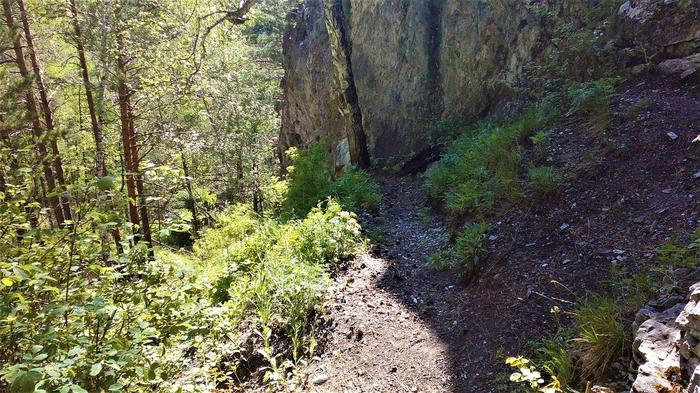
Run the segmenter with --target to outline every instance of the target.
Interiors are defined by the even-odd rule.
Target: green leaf
[[[32,370],[33,371],[28,371],[18,376],[13,382],[9,390],[13,393],[34,393],[36,384],[42,379],[42,375],[40,372]]]
[[[72,393],[89,393],[89,392],[78,385],[73,384],[72,386],[71,384],[71,389]]]
[[[77,355],[82,352],[82,348],[78,346],[77,346],[75,347],[74,347],[68,352],[67,357],[73,357]]]
[[[102,370],[102,364],[100,363],[96,363],[91,367],[89,375],[95,377],[93,376],[97,376]]]
[[[124,385],[120,384],[116,383],[117,384],[113,384],[107,389],[111,392],[117,392],[122,390],[123,386]]]
[[[48,354],[43,353],[34,357],[33,361],[42,361],[48,358]]]
[[[11,287],[14,283],[14,281],[6,277],[4,279],[3,277],[0,281],[5,287]]]
[[[116,178],[112,176],[106,176],[99,179],[95,182],[95,184],[100,190],[105,191],[112,189],[115,187]]]

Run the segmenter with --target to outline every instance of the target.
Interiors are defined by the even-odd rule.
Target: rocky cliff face
[[[320,139],[326,140],[336,166],[341,167],[351,162],[365,167],[371,163],[383,165],[405,162],[423,151],[430,145],[435,124],[442,120],[458,119],[462,121],[479,118],[503,97],[501,87],[515,82],[526,64],[538,58],[550,42],[542,16],[543,12],[575,13],[594,1],[519,0],[307,0],[290,15],[290,25],[283,42],[286,76],[283,85],[286,96],[280,142],[280,152],[292,146],[302,146]],[[619,46],[644,48],[649,57],[658,55],[657,60],[691,54],[700,47],[700,0],[630,0],[620,7],[617,40]]]

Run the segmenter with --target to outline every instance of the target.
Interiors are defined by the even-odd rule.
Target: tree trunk
[[[134,141],[131,134],[132,132],[131,122],[130,101],[131,92],[127,84],[127,71],[128,61],[126,58],[123,40],[122,33],[117,33],[117,40],[119,53],[117,61],[118,73],[118,97],[120,113],[122,139],[124,158],[124,167],[126,170],[126,181],[128,200],[129,219],[134,227],[134,231],[138,231],[140,224],[139,214],[137,204],[137,194],[135,176],[136,172],[134,164],[138,157],[133,156],[134,148],[131,146]],[[138,243],[138,237],[134,240]]]
[[[85,54],[82,32],[80,25],[78,11],[75,0],[69,1],[75,38],[75,43],[78,54],[79,63],[91,122],[91,127],[95,144],[95,173],[96,177],[101,178],[107,176],[106,159],[106,154],[101,120],[98,115],[93,93],[93,86],[90,81],[89,71]],[[112,238],[118,253],[123,253],[123,248],[121,244],[121,237],[118,227],[111,230]],[[109,236],[105,233],[102,238],[103,246],[103,262],[107,262],[109,258],[109,249],[107,245],[109,242]],[[110,196],[110,203],[114,209],[114,202]]]
[[[79,21],[78,12],[75,0],[70,0],[70,7],[75,37],[75,42],[79,60],[88,108],[90,116],[93,135],[95,143],[95,151],[96,177],[103,177],[107,175],[106,162],[106,156],[104,144],[104,137],[102,131],[102,125],[98,117],[97,110],[93,94],[93,87],[90,81],[88,67],[85,55],[82,33]]]
[[[144,176],[140,169],[140,163],[139,150],[137,144],[137,134],[134,121],[133,109],[129,103],[128,109],[129,115],[129,128],[131,141],[130,143],[133,167],[132,168],[138,196],[139,211],[141,222],[141,234],[143,239],[147,244],[149,258],[154,260],[154,254],[151,229],[147,203],[147,197],[144,188]]]
[[[63,210],[61,206],[59,198],[55,195],[56,183],[52,169],[46,159],[48,152],[46,147],[43,141],[44,133],[39,117],[37,106],[32,90],[29,87],[25,93],[25,98],[28,111],[32,125],[32,131],[34,136],[37,149],[41,159],[45,179],[47,184],[49,196],[48,198],[49,204],[54,213],[55,218],[58,225],[62,225],[65,221]],[[22,78],[28,80],[30,76],[25,60],[20,37],[16,32],[16,27],[11,7],[10,0],[2,0],[6,25],[13,35],[12,39],[12,43],[16,59],[15,60]]]
[[[139,197],[139,208],[142,226],[141,231],[144,240],[147,244],[148,252],[148,256],[151,260],[154,259],[154,252],[148,211],[147,200],[144,188],[144,184],[143,175],[139,172],[137,172],[136,181]]]
[[[43,78],[43,74],[37,57],[29,22],[28,14],[24,5],[24,0],[17,0],[25,38],[33,71],[38,88],[40,101],[45,123],[45,127],[53,155],[52,164],[56,179],[64,192],[67,188],[61,158],[56,136],[52,134],[54,127],[53,113],[49,103],[47,90]],[[66,220],[72,220],[70,203],[66,197],[60,198],[64,216]]]
[[[197,209],[197,203],[192,189],[190,177],[186,160],[184,153],[181,153],[182,166],[183,168],[185,185],[187,190],[191,205],[191,211],[193,218],[193,224],[194,236],[196,237],[201,229],[201,225],[199,219]]]

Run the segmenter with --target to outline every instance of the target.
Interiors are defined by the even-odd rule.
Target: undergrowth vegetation
[[[474,125],[461,126],[453,122],[443,122],[436,126],[437,139],[446,146],[440,159],[427,170],[424,176],[424,187],[427,193],[444,211],[453,228],[461,228],[464,222],[484,222],[504,208],[529,196],[542,200],[559,195],[565,176],[554,166],[554,158],[549,156],[550,146],[554,137],[547,128],[558,118],[575,117],[585,123],[598,143],[605,146],[608,142],[606,131],[612,119],[611,105],[616,85],[620,82],[614,62],[613,49],[603,33],[611,28],[611,17],[620,2],[616,0],[606,0],[582,7],[570,6],[555,10],[545,6],[533,5],[533,11],[546,20],[554,38],[541,60],[528,66],[523,95],[534,104],[512,120],[488,119]],[[476,273],[469,254],[461,263],[466,269],[466,277]],[[570,14],[577,14],[578,18],[566,18]]]
[[[559,327],[555,335],[531,343],[531,358],[521,357],[508,358],[507,363],[516,370],[510,381],[533,392],[577,392],[579,388],[585,388],[589,382],[605,382],[609,380],[623,380],[627,370],[620,366],[630,360],[632,355],[633,321],[638,310],[649,300],[677,289],[676,268],[697,267],[700,263],[698,248],[700,241],[700,231],[695,231],[691,236],[691,241],[686,247],[679,246],[676,241],[668,241],[657,249],[656,261],[642,261],[633,272],[619,266],[613,266],[608,285],[610,292],[605,294],[592,294],[572,304],[566,304],[564,312],[558,305],[551,308]]]
[[[338,203],[329,200],[324,207],[314,208],[304,220],[293,220],[282,224],[270,218],[258,217],[254,231],[246,236],[231,239],[231,243],[218,253],[225,255],[224,273],[216,280],[211,297],[213,303],[227,309],[237,318],[242,331],[262,343],[261,354],[272,372],[288,370],[304,355],[311,355],[315,346],[313,339],[314,319],[320,315],[328,293],[329,273],[336,264],[357,252],[360,245],[360,229],[353,214],[342,210]],[[229,233],[235,231],[236,221],[230,221],[226,226],[209,231],[203,239],[220,236],[220,232]],[[256,354],[249,353],[243,355],[252,356]]]
[[[316,350],[315,332],[329,295],[330,275],[339,263],[355,255],[364,246],[353,210],[373,206],[379,199],[378,189],[367,173],[354,169],[332,182],[324,155],[316,147],[297,155],[291,178],[275,186],[276,192],[288,198],[279,204],[286,215],[256,213],[250,205],[236,204],[212,213],[210,227],[204,228],[190,250],[158,248],[155,259],[145,258],[145,247],[132,247],[108,264],[102,264],[100,238],[95,234],[85,233],[86,224],[80,221],[61,230],[27,225],[31,218],[24,209],[24,188],[9,189],[0,199],[0,218],[13,229],[4,234],[0,272],[0,389],[8,388],[10,392],[198,392],[262,381],[281,390],[294,375],[295,367]]]
[[[529,169],[528,174],[529,183],[535,195],[542,198],[554,195],[558,192],[561,186],[561,177],[555,168],[551,166],[540,166],[538,167],[533,167]]]
[[[482,257],[481,252],[482,246],[489,228],[488,224],[480,223],[473,223],[465,225],[455,242],[455,254],[462,265],[462,274],[463,278],[468,280],[473,278],[478,273],[480,266],[480,261]]]
[[[334,174],[329,164],[329,154],[323,142],[319,141],[300,151],[295,148],[290,149],[287,154],[293,164],[288,168],[289,176],[289,187],[286,199],[283,204],[283,211],[286,216],[301,217],[313,208],[320,201],[332,196],[347,209],[351,210],[375,208],[381,198],[377,185],[372,180],[368,173],[359,169],[351,168],[334,180]]]
[[[578,114],[584,117],[591,131],[597,136],[604,138],[606,129],[612,119],[611,102],[615,87],[619,80],[618,78],[605,78],[572,85],[568,88],[567,93],[571,103],[567,116]]]
[[[502,125],[483,123],[474,128],[469,128],[463,131],[463,135],[453,142],[439,161],[428,169],[425,175],[424,186],[429,196],[443,203],[451,217],[466,215],[485,217],[497,203],[515,200],[523,194],[520,184],[520,165],[522,150],[521,143],[538,130],[547,125],[555,113],[547,104],[527,111],[514,122]]]
[[[314,353],[313,328],[328,293],[329,271],[338,262],[353,255],[360,245],[359,227],[352,213],[344,212],[336,202],[329,201],[324,208],[314,208],[307,218],[281,224],[270,218],[260,217],[240,206],[220,215],[218,227],[208,230],[195,245],[195,256],[162,252],[160,260],[141,264],[113,266],[89,265],[84,273],[59,281],[50,264],[24,263],[38,252],[46,258],[71,258],[77,267],[93,253],[99,253],[99,248],[81,244],[79,254],[70,254],[68,248],[49,249],[30,240],[8,263],[2,262],[2,323],[1,327],[3,367],[0,374],[13,391],[88,391],[198,391],[246,377],[250,358],[259,354],[245,352],[245,348],[259,348],[264,357],[257,366],[266,366],[269,378],[287,372],[305,354]],[[77,279],[88,280],[93,284],[86,288],[78,288],[72,283]],[[32,390],[22,390],[21,386],[30,386]],[[33,301],[40,294],[41,302]]]

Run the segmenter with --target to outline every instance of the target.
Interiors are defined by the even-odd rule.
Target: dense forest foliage
[[[232,387],[246,380],[250,370],[263,372],[270,383],[284,383],[284,376],[303,355],[314,351],[310,331],[327,290],[328,267],[355,252],[360,245],[356,218],[332,201],[315,206],[333,193],[352,206],[354,193],[376,203],[376,194],[331,185],[330,178],[306,173],[304,169],[327,166],[325,156],[294,153],[301,166],[291,177],[304,185],[289,186],[292,195],[286,202],[287,182],[281,180],[276,141],[279,125],[276,106],[280,98],[281,42],[286,16],[295,1],[287,0],[224,2],[216,0],[182,1],[3,0],[0,123],[0,391],[22,392],[210,391],[218,387]],[[307,189],[315,175],[323,189]],[[351,172],[352,176],[369,180],[362,172]]]

